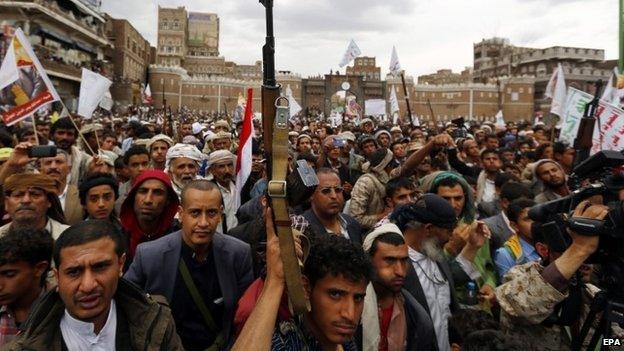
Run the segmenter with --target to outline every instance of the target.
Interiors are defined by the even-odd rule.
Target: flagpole
[[[408,117],[411,124],[413,125],[413,118],[410,105],[408,92],[407,89],[404,76],[404,72],[402,71],[401,73],[401,77],[404,93],[406,104],[407,105]]]
[[[40,145],[40,143],[36,127],[36,120],[33,114],[31,117],[32,118],[32,122],[34,133],[35,138],[36,142],[36,145]]]
[[[97,156],[96,155],[94,151],[88,143],[86,139],[84,137],[73,118],[71,113],[70,113],[68,108],[67,108],[61,98],[59,101],[64,109],[68,111],[68,116],[73,125],[78,133],[79,136],[87,147],[93,156]]]

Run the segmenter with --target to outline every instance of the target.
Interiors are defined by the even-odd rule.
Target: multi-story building
[[[188,17],[187,56],[219,56],[219,17],[213,13],[207,13],[189,12]]]
[[[5,29],[3,39],[7,40],[15,28],[21,28],[29,38],[34,50],[59,94],[69,109],[74,110],[77,106],[81,77],[81,68],[88,68],[112,79],[113,73],[110,58],[105,55],[113,47],[105,34],[105,19],[100,12],[97,1],[89,0],[14,0],[10,1],[0,0],[0,23]]]
[[[467,67],[460,73],[455,73],[450,69],[443,69],[439,70],[435,73],[430,74],[426,75],[422,75],[418,77],[418,84],[429,84],[433,85],[448,84],[456,84],[469,83],[472,79],[472,67]]]
[[[158,6],[158,31],[157,58],[156,62],[160,65],[179,66],[183,65],[187,50],[187,12],[184,7],[172,8],[163,8]]]
[[[124,106],[128,105],[141,103],[141,85],[146,82],[147,69],[151,61],[151,49],[150,44],[126,19],[117,19],[107,16],[106,29],[107,36],[110,41],[114,43],[114,48],[112,56],[114,67],[113,84],[111,88],[111,94],[116,104]]]
[[[494,83],[502,77],[535,76],[534,98],[535,109],[547,112],[550,107],[550,100],[544,97],[545,88],[554,70],[561,64],[563,68],[566,84],[588,92],[592,92],[592,82],[601,79],[608,79],[617,63],[616,61],[605,61],[605,52],[601,49],[566,47],[557,46],[541,49],[512,46],[508,39],[492,38],[474,44],[474,63],[473,82]]]
[[[363,80],[381,80],[381,68],[376,66],[376,57],[369,57],[364,56],[355,58],[353,66],[346,66],[346,75],[359,75],[364,77]]]
[[[390,103],[390,98],[392,93],[392,89],[394,89],[396,93],[397,98],[399,107],[399,114],[403,119],[407,118],[408,114],[407,103],[405,99],[405,93],[403,88],[402,79],[399,77],[392,76],[390,73],[386,77],[386,89],[385,98],[388,104],[387,108],[389,112],[391,108]],[[409,76],[405,76],[405,82],[410,102],[410,108],[413,115],[417,115],[414,105],[415,92],[414,87],[414,81],[413,77]]]

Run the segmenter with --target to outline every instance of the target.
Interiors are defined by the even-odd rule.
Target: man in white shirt
[[[409,255],[411,263],[411,267],[406,278],[405,287],[429,313],[433,322],[439,350],[450,350],[448,320],[452,312],[457,309],[457,303],[454,291],[455,280],[462,281],[478,279],[480,275],[473,263],[477,251],[484,244],[489,232],[484,224],[470,233],[467,243],[456,258],[447,262],[442,249],[451,236],[457,221],[453,207],[439,195],[429,193],[424,195],[413,204],[403,205],[394,210],[389,219],[401,229],[409,248]]]
[[[109,221],[99,220],[92,220],[79,223],[64,232],[56,242],[53,252],[58,289],[50,291],[44,295],[31,311],[31,317],[24,326],[24,330],[6,350],[54,350],[103,351],[119,349],[142,349],[183,350],[181,343],[176,332],[174,322],[169,308],[157,303],[154,299],[120,277],[125,260],[125,245],[122,236]]]
[[[210,153],[208,160],[208,169],[210,174],[209,179],[214,181],[218,186],[223,198],[223,212],[225,217],[221,222],[221,232],[226,234],[228,229],[235,228],[238,224],[236,213],[240,205],[240,201],[239,194],[236,193],[236,187],[234,183],[235,172],[236,156],[227,150],[220,150]]]

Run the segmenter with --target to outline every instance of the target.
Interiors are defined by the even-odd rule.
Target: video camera
[[[567,232],[567,228],[584,236],[600,236],[600,242],[598,250],[588,259],[587,263],[596,263],[602,265],[604,275],[609,277],[608,281],[602,280],[606,285],[602,288],[620,288],[619,284],[624,282],[624,202],[620,200],[619,194],[624,188],[624,154],[614,151],[600,151],[575,167],[568,180],[571,189],[576,189],[569,195],[560,199],[537,205],[529,210],[529,217],[536,222],[542,223],[540,230],[551,251],[564,252],[571,243],[571,238]],[[609,213],[604,220],[573,218],[572,213],[579,203],[594,196],[601,196],[603,203],[609,207]],[[582,188],[580,184],[589,184]]]

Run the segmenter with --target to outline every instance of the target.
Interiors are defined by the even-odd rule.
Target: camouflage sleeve
[[[371,189],[374,189],[375,185],[367,176],[363,176],[358,179],[353,188],[351,195],[350,207],[349,208],[351,216],[355,218],[364,228],[372,228],[376,223],[378,221],[377,214],[367,215],[368,209],[371,199]]]
[[[514,323],[521,323],[530,325],[539,324],[553,312],[555,305],[564,300],[567,296],[556,289],[545,281],[540,272],[544,268],[537,262],[532,262],[517,266],[510,269],[503,278],[503,284],[496,288],[496,296],[501,308],[501,320],[506,319],[510,320]]]

